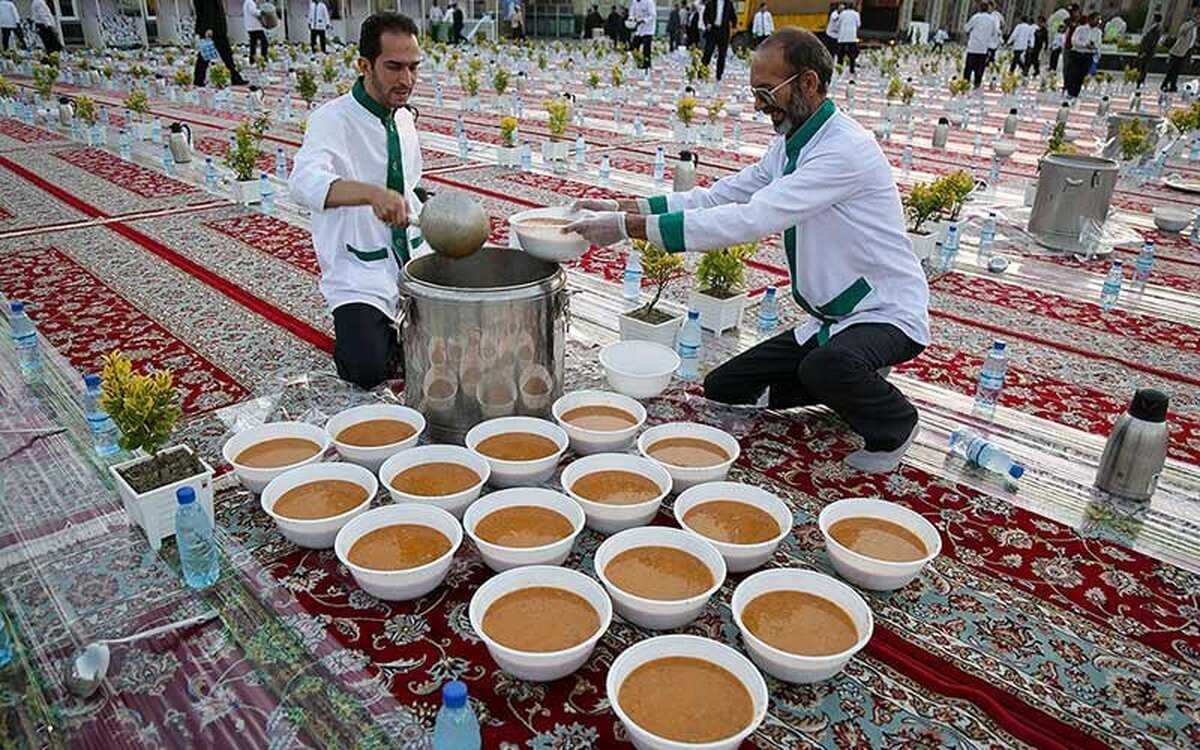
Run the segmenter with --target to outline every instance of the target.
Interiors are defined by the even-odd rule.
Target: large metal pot
[[[1118,162],[1110,159],[1076,154],[1049,154],[1040,161],[1037,191],[1027,229],[1041,244],[1052,249],[1073,252],[1081,251],[1080,233],[1090,219],[1102,225],[1107,217],[1119,172]]]
[[[404,296],[402,334],[406,367],[406,402],[425,416],[432,439],[460,443],[467,430],[485,419],[518,414],[545,417],[562,390],[567,311],[566,276],[559,266],[513,250],[489,246],[470,256],[455,260],[432,254],[412,260],[405,266],[400,289]]]
[[[1129,122],[1136,120],[1140,121],[1149,134],[1152,147],[1157,148],[1159,136],[1158,128],[1163,123],[1163,118],[1159,116],[1145,113],[1123,112],[1109,114],[1103,156],[1112,159],[1118,158],[1121,152],[1119,136],[1122,127]]]

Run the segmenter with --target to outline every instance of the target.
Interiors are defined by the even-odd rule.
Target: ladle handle
[[[216,610],[210,610],[209,612],[183,620],[170,623],[121,638],[101,640],[97,642],[110,645],[127,643],[151,637],[168,631],[205,623],[219,616]]]

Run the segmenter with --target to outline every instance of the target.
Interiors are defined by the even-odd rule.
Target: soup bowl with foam
[[[223,459],[232,466],[235,474],[246,489],[260,495],[270,481],[289,470],[321,461],[330,444],[329,436],[325,429],[303,422],[285,421],[268,423],[244,430],[234,435],[225,442],[222,449]],[[267,468],[248,466],[238,463],[237,457],[250,447],[270,440],[283,438],[292,438],[306,440],[316,444],[319,449],[310,457],[285,465]]]
[[[667,527],[645,527],[625,530],[611,537],[601,544],[594,555],[594,565],[597,576],[611,597],[617,613],[634,624],[652,630],[664,630],[682,627],[698,617],[710,599],[723,585],[726,575],[726,566],[719,552],[704,539],[692,533]],[[707,567],[713,578],[713,584],[700,594],[683,599],[673,600],[659,600],[646,598],[629,592],[614,583],[607,575],[606,568],[621,553],[644,547],[666,547],[686,553],[696,558]]]
[[[622,651],[612,663],[606,679],[606,693],[608,701],[634,744],[640,750],[736,750],[758,727],[765,717],[769,700],[766,682],[757,668],[747,657],[729,646],[710,639],[691,635],[662,635],[643,640]],[[728,671],[745,687],[750,697],[753,710],[751,721],[743,728],[727,738],[711,742],[699,743],[683,742],[658,736],[637,725],[621,705],[619,698],[622,684],[638,668],[653,661],[673,657],[687,657],[707,661]]]
[[[866,601],[851,587],[836,579],[815,571],[785,568],[761,571],[744,579],[735,590],[731,602],[731,610],[747,650],[753,660],[762,670],[783,681],[794,683],[812,683],[830,678],[842,671],[851,658],[865,646],[873,634],[873,615]],[[796,591],[821,597],[835,603],[847,613],[854,624],[858,638],[853,646],[839,653],[819,656],[808,656],[778,649],[759,638],[747,627],[743,619],[743,613],[747,606],[758,597],[774,591]]]
[[[680,493],[699,484],[725,480],[730,468],[740,455],[740,445],[732,435],[719,429],[702,424],[678,422],[660,425],[649,429],[642,433],[637,442],[639,452],[648,459],[662,465],[672,477],[674,493]],[[649,452],[657,442],[672,438],[694,438],[716,445],[726,453],[727,459],[709,466],[697,467],[676,466],[656,458]]]
[[[588,528],[606,534],[648,524],[657,514],[663,500],[671,490],[671,478],[664,468],[647,459],[623,453],[602,453],[575,460],[563,470],[560,480],[565,492],[584,510]],[[648,479],[656,485],[659,491],[655,497],[640,503],[624,505],[599,502],[587,499],[576,492],[573,486],[584,477],[601,471],[617,471],[628,472]]]
[[[460,446],[435,444],[415,447],[393,455],[380,467],[379,476],[396,503],[422,503],[440,508],[461,519],[468,507],[479,498],[483,487],[488,481],[491,470],[489,463],[481,456]],[[421,495],[408,493],[393,487],[393,482],[399,474],[414,467],[440,463],[456,464],[472,470],[480,480],[470,487],[461,491],[444,495]]]
[[[386,459],[393,455],[416,445],[425,429],[427,423],[421,413],[408,407],[392,404],[367,404],[346,409],[333,416],[326,425],[326,430],[338,454],[344,459],[364,467],[376,473]],[[380,446],[364,446],[350,444],[339,440],[339,435],[351,426],[372,420],[391,420],[409,425],[415,431],[412,435],[404,439]]]
[[[532,565],[561,565],[570,553],[576,538],[584,526],[585,518],[582,508],[575,502],[561,493],[541,488],[511,488],[490,493],[467,508],[463,521],[464,529],[479,551],[485,563],[494,571],[501,572],[518,567]],[[483,519],[500,510],[521,506],[530,506],[547,509],[561,515],[571,523],[572,531],[568,536],[554,542],[536,547],[514,547],[497,544],[480,538],[476,532],[476,527]]]
[[[619,393],[594,390],[584,390],[565,394],[553,404],[552,415],[561,428],[567,433],[572,449],[579,455],[624,451],[632,445],[639,430],[644,426],[646,419],[646,410],[637,400]],[[634,420],[634,424],[625,429],[609,431],[587,429],[573,424],[565,419],[565,415],[575,409],[591,406],[613,407],[628,413]]]
[[[537,565],[520,567],[495,575],[479,587],[471,599],[468,610],[471,626],[484,643],[493,659],[502,669],[521,679],[538,682],[556,680],[577,670],[588,660],[598,642],[610,626],[612,615],[612,603],[602,587],[595,580],[580,572],[556,566]],[[502,645],[489,636],[483,627],[484,617],[489,607],[503,596],[532,586],[563,589],[581,597],[589,603],[598,615],[599,627],[591,637],[570,648],[549,652],[533,652],[516,650]]]
[[[720,481],[697,485],[681,493],[676,499],[674,505],[674,518],[684,530],[698,535],[718,550],[724,559],[729,572],[740,573],[762,566],[772,558],[780,543],[793,530],[793,513],[778,496],[759,488],[736,482]],[[706,503],[719,500],[727,500],[745,504],[769,515],[779,528],[778,533],[771,539],[755,543],[735,543],[712,538],[691,527],[684,519],[689,511]]]
[[[337,462],[323,462],[300,467],[285,472],[268,483],[260,497],[260,504],[264,512],[271,516],[277,528],[284,537],[298,546],[314,549],[326,549],[333,546],[337,534],[344,525],[368,510],[378,490],[378,482],[371,472],[359,465]],[[274,507],[278,500],[290,490],[321,480],[334,480],[351,482],[363,488],[366,493],[365,499],[356,506],[340,514],[316,519],[298,519],[276,513]]]
[[[556,471],[560,457],[569,445],[568,437],[560,427],[546,420],[532,417],[500,417],[483,422],[470,429],[465,436],[466,447],[486,460],[491,468],[490,484],[494,487],[501,488],[538,485],[548,480]],[[512,433],[528,433],[547,438],[555,444],[556,451],[545,457],[528,460],[509,460],[493,458],[479,451],[479,444],[491,437]]]
[[[903,587],[920,575],[924,567],[941,553],[942,541],[937,529],[922,516],[899,504],[875,498],[854,498],[837,501],[825,507],[818,516],[818,523],[833,567],[841,577],[856,585],[870,590],[889,591]],[[830,528],[842,519],[862,517],[878,519],[894,523],[906,529],[921,540],[928,554],[912,562],[894,562],[867,556],[845,547],[830,535]]]
[[[438,587],[446,577],[463,537],[462,528],[457,519],[444,510],[430,505],[413,503],[388,505],[368,511],[348,522],[337,534],[334,545],[337,558],[351,573],[357,585],[369,594],[384,601],[404,601],[420,597]],[[362,567],[349,560],[349,553],[355,542],[367,534],[378,529],[399,524],[426,526],[443,534],[450,542],[450,549],[436,559],[424,565],[400,570],[376,570]]]

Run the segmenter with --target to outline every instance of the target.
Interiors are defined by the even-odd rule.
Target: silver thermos
[[[945,117],[940,117],[934,129],[932,139],[932,144],[933,148],[943,150],[946,148],[949,130],[949,120]]]
[[[1095,482],[1097,488],[1112,495],[1137,500],[1149,500],[1154,492],[1165,463],[1168,438],[1166,419],[1168,404],[1168,395],[1154,389],[1140,389],[1135,394],[1128,411],[1119,417],[1111,432],[1100,460]]]
[[[698,166],[698,154],[687,150],[680,152],[678,161],[674,171],[672,192],[686,192],[696,186],[696,170]]]

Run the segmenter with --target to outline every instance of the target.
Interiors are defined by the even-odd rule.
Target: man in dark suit
[[[246,81],[240,74],[235,64],[227,33],[226,11],[222,0],[195,0],[195,32],[199,37],[212,39],[222,61],[229,71],[231,85],[239,86],[246,85]],[[201,87],[205,85],[209,61],[198,53],[194,69],[194,86]]]
[[[668,19],[666,31],[669,43],[669,49],[673,51],[680,45],[681,19],[680,3],[676,2],[673,6]]]
[[[704,7],[704,20],[707,28],[703,64],[709,65],[715,49],[717,57],[715,74],[718,81],[722,79],[732,29],[736,20],[736,12],[732,0],[711,0]]]
[[[458,3],[451,4],[451,43],[457,45],[462,43],[465,39],[463,35],[464,23],[464,15],[462,10]]]

